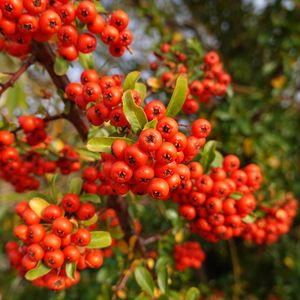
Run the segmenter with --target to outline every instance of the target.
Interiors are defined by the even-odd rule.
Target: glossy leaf
[[[47,266],[42,262],[40,261],[35,268],[32,269],[28,271],[25,275],[25,277],[26,279],[31,281],[36,279],[49,273],[52,269]]]
[[[146,292],[148,295],[153,296],[154,290],[154,282],[152,277],[148,270],[144,267],[143,266],[139,266],[135,269],[134,273],[135,279],[138,284],[142,290]]]
[[[165,267],[161,267],[157,273],[157,280],[158,286],[162,293],[166,294],[168,290],[168,274],[166,266],[168,265],[163,266]]]
[[[76,267],[76,263],[74,262],[68,262],[70,263],[66,263],[66,275],[70,278],[74,280],[75,278]]]
[[[145,125],[147,122],[147,118],[144,111],[142,107],[136,105],[131,94],[131,91],[127,90],[123,95],[123,109],[125,116],[127,120],[131,126],[132,131],[136,133],[143,129]]]
[[[112,242],[111,236],[110,236],[109,232],[101,231],[92,231],[91,234],[91,239],[90,243],[87,246],[87,248],[105,248],[110,246]]]
[[[61,76],[65,75],[67,72],[70,65],[70,62],[66,60],[60,56],[57,56],[55,60],[54,67],[54,71],[56,75]]]
[[[130,72],[126,77],[124,81],[123,88],[125,91],[130,89],[134,89],[137,81],[140,77],[140,72],[138,71],[132,71],[134,72]]]
[[[158,121],[157,119],[154,119],[146,123],[143,129],[143,130],[151,128],[156,129],[156,128]]]
[[[89,151],[96,152],[102,152],[111,153],[111,146],[113,142],[119,139],[125,140],[128,144],[132,144],[134,142],[131,140],[126,138],[120,137],[95,137],[91,139],[90,139],[87,144],[87,148]]]
[[[177,78],[177,79],[175,87],[166,111],[166,115],[170,117],[175,117],[181,110],[186,98],[188,85],[187,78],[181,75]]]
[[[187,292],[185,296],[185,300],[198,300],[201,294],[200,293],[199,289],[195,288],[196,287],[191,287]]]
[[[101,197],[100,199],[99,195],[95,194],[84,194],[80,196],[80,201],[83,202],[101,203]]]
[[[37,197],[33,198],[29,201],[29,206],[40,218],[42,215],[43,210],[51,204],[47,202],[47,201],[41,198]]]
[[[144,83],[136,82],[134,86],[134,90],[138,91],[140,94],[142,98],[142,100],[144,100],[147,94],[147,88],[145,84]]]
[[[70,193],[74,194],[79,195],[81,191],[83,182],[82,178],[78,177],[74,177],[76,178],[72,178],[70,183],[69,192]]]

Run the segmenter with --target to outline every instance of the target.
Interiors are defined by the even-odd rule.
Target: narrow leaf
[[[58,176],[58,174],[54,174],[51,179],[50,183],[51,195],[53,199],[56,199],[57,197],[57,190],[56,183]]]
[[[180,111],[185,101],[187,93],[188,83],[186,77],[180,75],[176,81],[176,85],[174,90],[170,101],[167,108],[166,115],[170,117],[175,117]]]
[[[71,263],[66,263],[66,275],[70,278],[74,280],[75,280],[76,264],[75,262],[69,262]]]
[[[187,292],[185,298],[185,300],[197,300],[199,299],[201,294],[200,293],[199,289],[195,288],[196,287],[191,287]]]
[[[35,268],[32,269],[28,271],[25,275],[25,277],[26,279],[31,281],[36,279],[40,277],[45,275],[51,271],[52,269],[50,268],[40,261]]]
[[[111,236],[110,236],[109,232],[99,231],[94,231],[92,232],[91,233],[91,240],[89,244],[88,243],[87,248],[105,248],[110,246],[112,242]]]
[[[134,72],[130,72],[126,77],[124,81],[123,87],[125,91],[130,89],[134,89],[135,88],[135,84],[140,77],[140,72],[138,71],[132,71]]]
[[[242,198],[243,194],[238,192],[235,192],[231,194],[230,193],[229,198],[231,198],[236,200],[240,200],[238,199]]]
[[[201,152],[201,157],[200,162],[202,165],[206,173],[208,171],[210,167],[216,156],[216,142],[214,141],[210,141],[208,142],[207,142]]]
[[[157,280],[158,286],[162,293],[166,294],[168,290],[168,275],[166,267],[166,264],[165,267],[160,269],[157,274]]]
[[[154,119],[146,123],[143,129],[143,130],[151,128],[156,129],[156,128],[158,121],[157,119]]]
[[[74,177],[76,178],[72,178],[70,184],[69,189],[69,193],[70,193],[78,195],[80,194],[82,188],[83,180],[79,177]]]
[[[70,62],[66,60],[62,57],[61,56],[57,56],[55,60],[54,69],[55,74],[59,76],[61,76],[65,75],[70,65]]]
[[[138,82],[136,82],[134,86],[134,90],[138,91],[140,94],[142,98],[142,100],[144,100],[147,94],[147,88],[145,84]]]
[[[102,152],[111,153],[111,146],[113,143],[115,141],[119,139],[125,140],[128,144],[132,144],[134,141],[131,140],[126,138],[118,137],[95,137],[91,139],[90,139],[87,144],[87,148],[89,151],[96,152]]]
[[[84,194],[81,196],[80,197],[81,202],[88,202],[97,203],[101,203],[101,199],[98,195],[94,194]]]
[[[144,128],[144,127],[147,122],[147,118],[144,111],[142,107],[136,105],[131,94],[131,93],[130,89],[123,94],[123,109],[125,116],[127,120],[131,126],[132,130],[136,133]]]
[[[152,277],[148,270],[145,267],[139,266],[135,269],[134,274],[136,281],[143,291],[144,291],[151,296],[153,296],[154,290],[154,282]]]
[[[95,213],[90,219],[86,220],[79,221],[81,222],[79,223],[85,226],[90,226],[94,224],[98,221],[98,215]]]
[[[84,53],[79,53],[79,61],[81,65],[84,69],[94,69],[94,62],[93,55],[92,53],[82,54]]]
[[[41,198],[37,197],[33,198],[29,201],[29,206],[40,218],[42,215],[42,211],[43,213],[44,209],[50,205],[47,201]]]

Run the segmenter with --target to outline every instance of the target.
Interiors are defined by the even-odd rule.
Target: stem
[[[241,283],[241,277],[240,279],[241,273],[241,268],[239,262],[236,245],[233,239],[229,239],[228,242],[229,250],[231,258],[233,270],[234,277],[233,294],[232,300],[238,300],[240,299]]]
[[[0,96],[9,88],[13,86],[15,83],[26,70],[34,63],[36,57],[32,56],[19,68],[19,70],[14,73],[11,73],[11,78],[5,83],[0,85]]]
[[[66,87],[70,82],[67,75],[59,76],[54,72],[55,56],[49,44],[47,43],[43,43],[33,42],[32,47],[32,52],[35,58],[47,71],[49,75],[57,89],[65,91]],[[72,123],[77,130],[81,137],[83,141],[87,141],[88,130],[89,126],[86,118],[84,113],[78,108],[77,108],[75,104],[67,99],[63,98],[62,100],[66,103],[70,104],[70,111],[66,114],[62,114],[63,117]]]

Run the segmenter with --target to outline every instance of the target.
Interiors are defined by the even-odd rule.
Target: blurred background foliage
[[[280,197],[280,191],[291,191],[300,199],[300,157],[299,153],[300,141],[299,129],[300,125],[300,34],[299,30],[300,10],[300,2],[289,0],[236,1],[214,0],[199,1],[195,0],[139,0],[109,1],[103,0],[103,5],[109,9],[124,8],[130,15],[132,21],[130,26],[135,38],[133,46],[134,55],[126,54],[123,58],[116,60],[109,57],[105,49],[99,48],[96,58],[97,65],[102,73],[125,72],[135,69],[144,70],[143,75],[145,79],[151,76],[148,65],[155,58],[151,53],[159,43],[166,41],[175,36],[183,42],[191,37],[199,39],[204,50],[216,50],[221,55],[225,68],[232,76],[232,92],[225,98],[217,99],[212,107],[201,107],[199,114],[206,117],[214,123],[213,139],[220,141],[220,150],[223,154],[232,153],[239,155],[244,163],[255,162],[262,166],[265,176],[265,195],[273,198]],[[190,286],[198,286],[203,294],[211,295],[216,291],[223,291],[225,299],[231,299],[233,290],[237,289],[241,299],[299,299],[300,289],[300,225],[298,217],[290,234],[281,238],[280,242],[269,247],[259,247],[248,245],[238,240],[228,247],[227,243],[210,244],[200,240],[207,255],[207,259],[201,271],[175,272],[172,276],[172,290],[185,290]],[[42,291],[32,287],[26,286],[7,269],[4,254],[0,255],[0,289],[4,295],[3,299],[111,299],[110,288],[117,280],[118,269],[128,262],[126,256],[117,253],[116,266],[112,260],[108,260],[100,271],[94,271],[97,275],[86,272],[82,281],[78,286],[59,294]],[[47,78],[39,67],[34,67],[13,90],[7,93],[0,101],[2,113],[11,118],[25,112],[44,112],[45,108],[52,113],[63,109]],[[159,224],[152,222],[161,211],[156,207],[147,210],[134,204],[136,217],[141,218],[145,232],[155,229],[161,232],[170,226],[170,220],[166,220]],[[10,207],[7,202],[0,208],[1,230],[1,245],[8,239],[13,220],[7,218]],[[159,254],[165,256],[174,241],[184,234],[179,230],[175,236],[160,242]],[[17,61],[11,61],[6,57],[1,57],[1,72],[18,65]],[[81,68],[80,64],[74,64],[69,73],[71,79],[78,79]],[[133,299],[136,284],[133,280],[128,283],[129,295],[124,297]],[[239,262],[231,259],[235,253]],[[175,292],[171,299],[179,299]]]

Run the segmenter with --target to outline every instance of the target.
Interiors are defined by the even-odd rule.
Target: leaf
[[[165,216],[166,214],[167,219],[171,220],[175,220],[178,219],[178,214],[176,210],[169,208],[171,209],[167,209],[165,212]]]
[[[242,219],[244,223],[249,224],[254,223],[256,221],[256,217],[253,215],[248,215]]]
[[[136,105],[134,101],[130,89],[123,94],[123,109],[125,116],[127,120],[131,126],[133,132],[137,133],[138,131],[142,130],[147,122],[147,118],[145,113],[142,107]]]
[[[140,77],[140,72],[138,71],[132,71],[134,72],[130,72],[126,77],[123,84],[123,88],[125,91],[130,89],[134,89],[137,81]]]
[[[101,203],[101,199],[98,195],[94,194],[84,194],[80,196],[80,201],[83,202]]]
[[[52,199],[56,199],[57,197],[57,188],[56,183],[58,176],[58,174],[54,174],[51,179],[50,183],[50,187],[52,198]]]
[[[80,225],[81,223],[82,225],[88,227],[86,226],[90,226],[94,224],[98,221],[98,215],[95,213],[90,219],[86,220],[84,220],[80,221]]]
[[[191,287],[187,292],[185,296],[185,300],[197,300],[199,299],[201,294],[200,293],[199,289],[195,288],[196,287]]]
[[[47,202],[51,202],[51,198],[47,195],[37,191],[30,191],[29,193],[28,191],[28,195],[26,192],[26,198],[28,199],[37,198],[35,197],[40,198],[41,198],[47,201]]]
[[[95,153],[83,148],[78,149],[77,147],[76,152],[78,152],[82,160],[87,161],[92,161],[90,162],[94,161],[99,160],[100,157],[98,153]]]
[[[66,263],[66,275],[70,278],[74,280],[75,280],[76,264],[75,262],[68,262],[70,263]]]
[[[203,167],[205,172],[207,172],[209,169],[216,156],[216,142],[214,141],[210,141],[206,143],[201,152],[201,154],[200,163],[201,163]]]
[[[29,206],[40,218],[42,215],[42,211],[43,213],[44,209],[50,205],[47,201],[41,198],[37,197],[33,198],[29,201]]]
[[[93,53],[90,53],[84,54],[80,52],[79,53],[79,61],[81,65],[84,69],[93,69],[95,68],[94,63]]]
[[[98,13],[100,14],[103,13],[107,13],[107,11],[102,5],[99,1],[95,1],[97,2],[94,2],[94,4]]]
[[[152,298],[148,296],[143,295],[145,294],[141,294],[137,296],[134,300],[152,300]]]
[[[121,137],[95,137],[91,139],[90,139],[87,144],[87,148],[89,151],[96,152],[102,152],[111,153],[111,146],[113,143],[115,141],[119,139],[125,140],[128,144],[130,144],[134,143],[134,141],[130,139]]]
[[[235,192],[231,194],[230,193],[229,198],[231,198],[236,200],[240,200],[238,199],[242,198],[243,194],[238,192]]]
[[[52,269],[50,268],[40,261],[35,268],[32,269],[28,271],[25,275],[25,277],[26,279],[31,281],[36,279],[49,273]]]
[[[229,98],[233,98],[234,94],[234,91],[232,86],[230,84],[227,88],[227,95]]]
[[[62,57],[61,56],[57,56],[55,60],[54,67],[54,71],[56,75],[61,76],[65,75],[70,65],[70,62],[66,60]]]
[[[156,128],[158,121],[157,119],[154,119],[146,123],[143,129],[143,130],[151,128],[156,129]]]
[[[157,274],[157,280],[158,286],[162,293],[166,294],[168,290],[168,275],[166,267],[166,264],[162,269],[161,267]]]
[[[188,85],[187,78],[181,75],[177,78],[176,85],[167,108],[166,115],[169,117],[175,117],[180,111],[185,101],[187,93]]]
[[[145,84],[144,83],[136,82],[134,86],[134,90],[138,91],[142,98],[142,100],[144,100],[147,94],[147,88]]]
[[[156,263],[156,267],[155,265],[156,272],[159,272],[160,268],[161,269],[166,267],[164,266],[171,265],[172,261],[170,257],[163,256],[159,258]]]
[[[220,152],[216,150],[215,153],[215,157],[211,164],[211,167],[222,167],[223,160],[223,156]]]
[[[15,116],[15,110],[17,107],[20,111],[21,108],[25,110],[28,108],[28,104],[26,100],[26,95],[24,91],[24,85],[21,79],[15,83],[13,87],[9,88],[8,92],[7,90],[5,105],[7,109],[10,116]]]
[[[101,231],[92,231],[91,234],[91,239],[90,243],[85,247],[90,248],[105,248],[110,246],[112,242],[111,236],[110,236],[109,232]]]
[[[82,189],[83,180],[79,177],[74,177],[76,178],[72,178],[70,184],[69,189],[69,193],[70,193],[74,194],[79,195]]]
[[[153,296],[154,290],[154,282],[152,277],[148,270],[144,267],[143,266],[139,266],[135,269],[134,273],[135,279],[138,284],[141,288],[141,289],[151,296]]]

